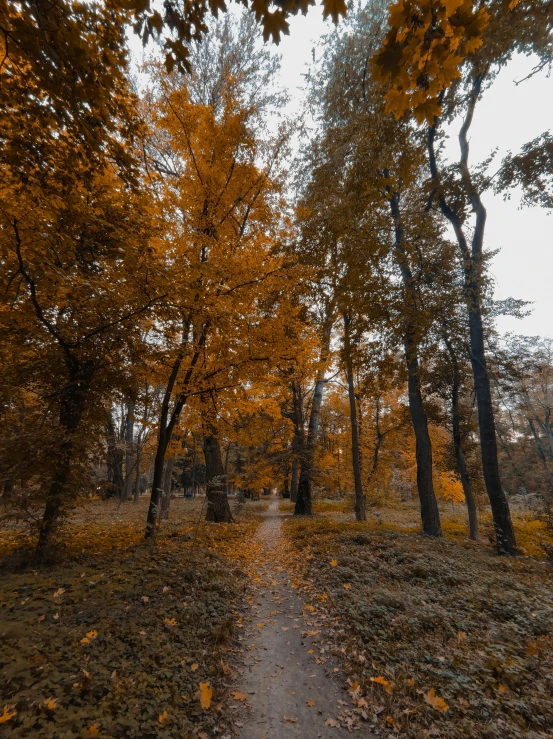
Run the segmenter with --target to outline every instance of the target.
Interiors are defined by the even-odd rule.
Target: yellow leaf
[[[309,707],[314,707],[316,704],[314,700],[313,699],[309,699],[306,701],[306,705]]]
[[[88,728],[88,732],[90,736],[98,736],[99,734],[99,728],[98,724],[93,724]]]
[[[234,700],[243,702],[247,700],[247,696],[245,693],[238,691],[233,691],[231,694],[234,699]]]
[[[60,597],[65,591],[65,589],[63,588],[58,588],[58,589],[53,595],[53,597]]]
[[[97,631],[89,631],[91,632],[87,632],[86,637],[90,639],[94,639],[97,637],[98,633]]]
[[[336,567],[338,563],[336,563],[338,562],[334,559],[330,561],[330,565],[333,567]]]
[[[167,625],[172,627],[177,625],[177,623],[175,619],[173,618],[170,619],[166,618],[165,617],[164,621]]]
[[[507,692],[507,688],[502,684],[500,684],[498,689],[500,694],[504,694]]]
[[[460,631],[457,635],[457,639],[460,641],[466,639],[467,635],[466,632]]]
[[[210,708],[212,697],[213,692],[209,682],[199,683],[200,695],[200,703],[202,708],[206,710]]]
[[[386,692],[391,693],[392,689],[392,684],[382,676],[379,676],[371,678],[371,681],[380,684],[385,688]]]
[[[165,726],[168,722],[168,715],[166,709],[163,713],[158,716],[158,722],[163,726]]]
[[[295,723],[299,720],[295,717],[284,716],[283,720],[286,722],[291,723]]]
[[[80,640],[80,643],[85,644],[91,643],[90,642],[90,640],[88,638],[84,637]]]
[[[433,708],[438,711],[443,712],[447,711],[449,707],[447,703],[443,699],[435,695],[435,691],[432,687],[428,693],[424,695],[424,700]]]
[[[346,589],[350,589],[351,587],[352,586],[348,583],[344,583],[343,586]]]
[[[312,654],[314,653],[314,649],[309,649],[308,652],[308,654]]]
[[[222,659],[221,660],[221,664],[223,671],[224,674],[227,675],[232,674],[232,669],[228,665],[224,663]]]
[[[197,663],[195,663],[190,666],[190,670],[194,672],[195,671],[199,668],[199,664]]]
[[[5,704],[3,712],[0,716],[0,724],[8,721],[18,714],[14,705],[9,705]]]
[[[49,698],[44,701],[43,704],[44,707],[49,710],[55,710],[57,707],[57,699],[53,698]]]
[[[335,23],[338,23],[339,15],[346,16],[347,10],[345,0],[324,0],[323,4],[324,10],[323,17],[326,18],[330,15]]]

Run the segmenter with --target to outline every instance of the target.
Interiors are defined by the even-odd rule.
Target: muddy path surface
[[[358,715],[352,708],[352,698],[343,687],[344,679],[338,664],[329,655],[325,631],[329,625],[318,608],[308,603],[299,595],[290,564],[290,554],[282,534],[282,521],[288,514],[280,514],[276,500],[270,507],[256,533],[257,561],[252,576],[252,593],[250,597],[250,610],[242,616],[240,638],[244,668],[234,693],[237,713],[235,725],[240,728],[241,739],[283,739],[288,736],[309,739],[349,736],[351,732],[362,728]],[[371,733],[365,724],[361,735],[369,737]]]

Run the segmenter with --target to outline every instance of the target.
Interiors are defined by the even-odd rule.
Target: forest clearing
[[[0,0],[0,737],[52,738],[319,739],[350,736],[408,739],[551,739],[553,723],[553,345],[550,329],[551,228],[541,219],[553,209],[553,142],[547,105],[553,61],[553,0],[321,0],[245,0],[226,6],[222,0]]]

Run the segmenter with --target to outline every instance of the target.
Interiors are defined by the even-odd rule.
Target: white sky
[[[534,301],[532,315],[522,320],[506,317],[498,318],[499,330],[528,335],[553,336],[553,214],[540,208],[520,209],[520,197],[514,192],[509,202],[488,192],[484,198],[488,213],[485,247],[490,251],[501,249],[491,262],[491,273],[495,281],[495,298],[502,299],[509,297]],[[553,123],[553,76],[549,79],[544,72],[516,87],[513,80],[520,80],[526,76],[535,64],[531,59],[519,57],[503,70],[477,106],[470,137],[472,164],[484,159],[498,146],[497,162],[509,149],[515,152],[524,144],[550,128]],[[321,43],[321,36],[333,29],[331,20],[323,21],[321,7],[309,9],[307,16],[291,19],[290,35],[284,38],[278,49],[282,56],[282,82],[291,92],[295,105],[301,105],[303,80],[302,75],[311,61],[313,47]],[[457,155],[457,126],[453,126],[448,149],[452,156]]]

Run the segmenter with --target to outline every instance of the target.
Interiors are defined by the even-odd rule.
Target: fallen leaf
[[[467,635],[466,632],[462,631],[459,631],[457,635],[457,639],[460,641],[466,639]]]
[[[91,632],[87,632],[86,637],[89,639],[94,639],[98,636],[98,632],[96,631],[89,631]]]
[[[338,563],[336,563],[338,562],[334,559],[330,561],[330,565],[333,567],[336,567]]]
[[[234,699],[234,700],[243,702],[243,701],[247,700],[247,696],[245,693],[238,691],[232,691],[231,694]]]
[[[60,587],[53,595],[53,597],[60,597],[65,591],[65,589]]]
[[[197,663],[195,663],[190,666],[190,670],[194,672],[195,671],[199,668],[199,664]]]
[[[443,712],[447,711],[449,707],[447,703],[440,697],[436,696],[434,688],[431,688],[428,693],[424,695],[424,700],[433,708],[438,711]]]
[[[0,716],[0,724],[8,721],[18,714],[14,705],[9,705],[5,704],[3,712]]]
[[[325,726],[331,726],[329,727],[339,728],[340,726],[339,722],[334,719],[330,717],[328,717],[326,721],[324,723]]]
[[[291,723],[295,723],[299,720],[295,717],[292,717],[284,716],[283,720],[286,722]]]
[[[99,728],[98,724],[94,724],[89,727],[88,728],[88,734],[91,736],[98,736],[99,734]]]
[[[289,630],[289,627],[282,627],[282,631],[285,631]]]
[[[145,603],[148,603],[149,599],[149,597],[147,596],[142,596],[141,600]]]
[[[392,689],[392,684],[382,676],[377,676],[379,677],[371,677],[371,681],[380,684],[385,688],[386,692],[391,693]]]
[[[307,653],[309,654],[313,654],[314,653],[314,649],[309,649]]]
[[[306,705],[309,707],[314,707],[316,704],[314,700],[313,699],[309,699],[306,701]]]
[[[209,682],[204,682],[199,684],[200,694],[200,701],[201,707],[205,710],[209,709],[211,703],[213,691],[211,687]]]
[[[38,621],[39,623],[45,620],[45,615],[41,615],[38,619]]]
[[[352,586],[348,583],[344,583],[343,586],[346,589],[350,589],[351,587]]]
[[[173,618],[170,619],[166,618],[164,620],[165,625],[166,624],[172,627],[177,625],[177,623],[175,619]]]
[[[223,671],[224,674],[227,675],[232,674],[232,669],[228,665],[224,663],[222,659],[221,660],[221,664]]]
[[[43,704],[44,707],[49,710],[55,710],[57,707],[57,699],[53,698],[49,698],[44,701]]]
[[[158,716],[158,722],[163,726],[165,726],[168,722],[168,715],[166,709],[163,713]]]

